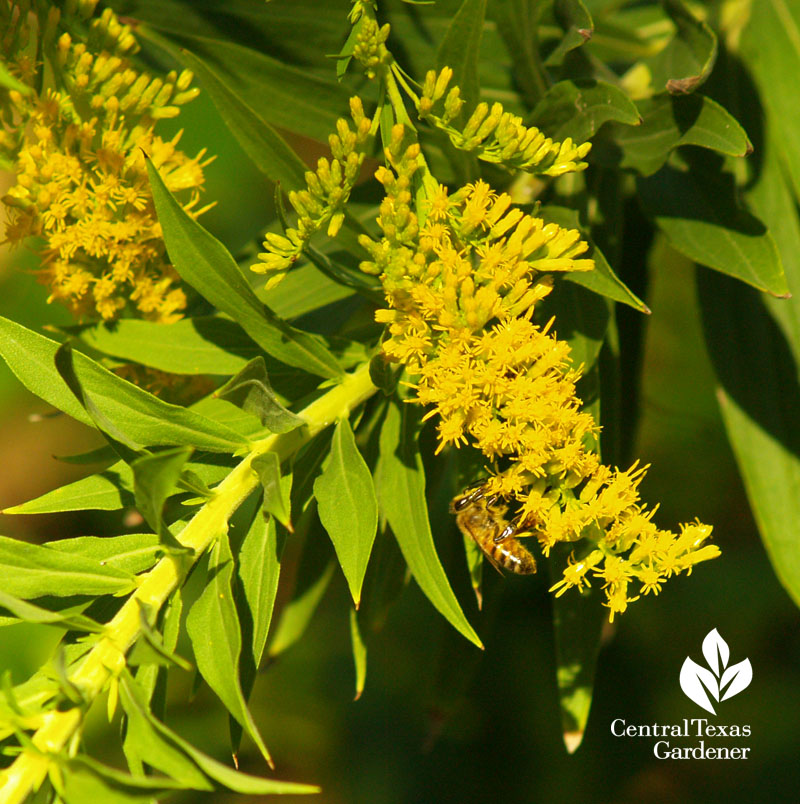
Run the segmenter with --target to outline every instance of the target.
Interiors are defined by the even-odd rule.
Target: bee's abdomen
[[[536,572],[536,563],[534,558],[528,550],[518,541],[514,539],[507,539],[503,542],[490,545],[490,551],[492,556],[501,566],[510,571],[520,575],[532,574]]]

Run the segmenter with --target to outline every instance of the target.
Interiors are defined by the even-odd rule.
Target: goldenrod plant
[[[35,278],[48,302],[65,305],[76,321],[41,334],[17,320],[0,318],[0,354],[21,383],[51,407],[98,431],[106,446],[71,461],[102,464],[101,471],[4,510],[13,516],[96,510],[112,512],[108,533],[31,543],[0,536],[0,627],[25,622],[64,633],[53,657],[27,680],[5,678],[0,699],[0,802],[156,801],[179,791],[225,790],[244,795],[317,793],[314,783],[281,781],[248,702],[259,669],[300,640],[339,569],[346,583],[357,698],[365,688],[367,649],[400,591],[412,578],[442,617],[478,651],[491,625],[479,609],[507,586],[547,590],[555,617],[557,676],[564,742],[574,752],[586,727],[602,621],[618,626],[629,608],[655,607],[667,580],[670,595],[716,572],[726,537],[686,511],[671,531],[641,488],[648,467],[627,447],[635,422],[636,344],[647,313],[644,273],[625,246],[632,226],[644,227],[702,266],[700,293],[730,434],[771,559],[790,592],[800,596],[800,581],[787,562],[786,524],[765,501],[798,470],[790,447],[765,442],[749,401],[775,383],[764,321],[775,319],[788,339],[797,324],[786,306],[789,284],[770,225],[781,249],[800,238],[796,219],[779,208],[797,190],[780,173],[781,141],[773,131],[759,172],[742,159],[754,149],[742,125],[705,87],[719,54],[749,54],[754,40],[744,4],[724,3],[713,13],[672,0],[637,10],[604,3],[479,0],[413,2],[248,0],[229,3],[0,0],[0,160],[14,178],[3,198],[6,244],[37,255]],[[232,138],[273,188],[275,202],[234,255],[202,225],[216,200],[203,190],[216,142],[188,156],[173,118],[203,90]],[[229,715],[233,765],[204,753],[168,725],[167,680],[188,672],[209,686]],[[87,717],[101,705],[121,727],[121,766],[101,762],[86,746]],[[718,340],[733,315],[760,318],[763,351],[732,355]],[[237,768],[243,736],[269,767],[256,776]],[[153,371],[162,389],[194,377],[187,405],[154,395]],[[786,471],[767,488],[765,467],[778,450]],[[486,562],[519,572],[520,578],[484,577]],[[773,295],[769,303],[721,273]],[[472,587],[475,597],[457,597],[452,585]]]

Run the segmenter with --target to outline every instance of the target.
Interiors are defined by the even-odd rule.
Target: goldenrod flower
[[[38,278],[51,289],[49,300],[62,301],[78,318],[114,319],[127,305],[144,318],[168,323],[179,318],[187,300],[167,259],[145,169],[144,152],[151,157],[171,191],[186,194],[185,208],[199,214],[196,207],[203,182],[204,151],[190,159],[178,147],[180,134],[165,141],[153,131],[158,119],[177,116],[180,105],[195,97],[198,90],[190,88],[191,72],[170,73],[164,78],[154,78],[136,69],[130,57],[138,47],[128,26],[121,25],[109,8],[90,25],[87,43],[73,41],[71,34],[59,31],[61,20],[58,8],[17,0],[1,0],[0,5],[0,39],[7,68],[29,91],[0,90],[0,154],[16,167],[17,182],[3,199],[8,213],[5,240],[17,245],[31,235],[39,238],[43,265]],[[83,0],[80,11],[88,16],[95,4]],[[42,63],[31,60],[38,37]]]
[[[361,269],[380,276],[389,307],[378,311],[375,320],[386,324],[389,336],[381,345],[387,359],[403,364],[413,393],[410,400],[430,408],[425,418],[437,417],[438,447],[472,445],[487,458],[489,474],[483,493],[515,508],[515,536],[536,536],[545,555],[559,542],[575,543],[577,553],[552,591],[589,586],[591,576],[601,579],[611,620],[639,596],[632,585],[640,584],[639,594],[658,593],[666,579],[720,553],[716,546],[703,546],[712,529],[702,524],[684,525],[679,535],[659,529],[651,522],[652,513],[640,505],[638,487],[647,468],[635,464],[625,472],[604,466],[591,447],[598,428],[576,395],[575,386],[582,372],[571,363],[569,346],[555,335],[552,320],[542,325],[534,321],[535,305],[552,291],[552,271],[588,271],[595,267],[579,234],[513,209],[509,195],[496,193],[482,180],[451,193],[437,184],[420,206],[421,222],[412,201],[411,185],[421,165],[418,144],[402,148],[403,130],[398,126],[386,155],[392,169],[380,168],[376,176],[387,192],[377,219],[384,237],[377,241],[363,235],[360,241],[371,257]]]

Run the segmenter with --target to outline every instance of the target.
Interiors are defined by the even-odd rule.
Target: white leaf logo
[[[703,655],[710,669],[701,666],[688,657],[684,661],[680,674],[680,687],[691,700],[710,713],[716,714],[712,700],[719,702],[732,697],[745,689],[752,682],[752,668],[749,658],[728,667],[730,655],[729,646],[715,628],[706,635],[702,645]]]

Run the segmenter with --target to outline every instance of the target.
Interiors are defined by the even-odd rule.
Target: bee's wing
[[[494,557],[490,555],[484,546],[479,542],[478,543],[486,559],[498,572],[501,576],[505,577],[500,565]]]

